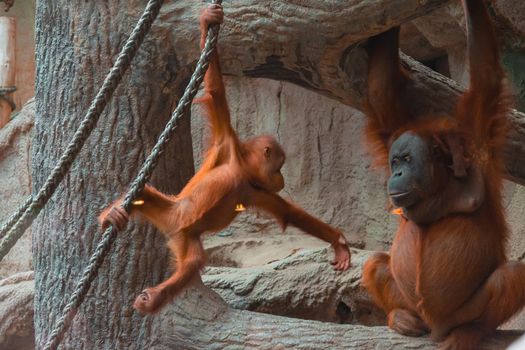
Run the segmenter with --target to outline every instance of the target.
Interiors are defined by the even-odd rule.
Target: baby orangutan
[[[260,209],[274,216],[283,228],[290,224],[331,244],[335,254],[333,263],[335,270],[346,270],[350,263],[350,254],[345,237],[340,231],[306,213],[303,209],[283,199],[276,193],[284,187],[284,180],[281,171],[285,158],[285,153],[277,141],[269,136],[259,136],[246,141],[240,141],[230,123],[230,115],[220,69],[217,50],[210,58],[210,64],[205,77],[205,93],[201,100],[206,107],[211,126],[211,142],[201,168],[178,195],[165,195],[149,185],[144,188],[140,198],[131,208],[131,215],[138,214],[153,224],[166,235],[171,252],[176,262],[176,272],[161,284],[143,291],[135,300],[134,307],[142,314],[154,313],[176,296],[200,270],[205,265],[205,254],[200,237],[204,232],[216,232],[228,226],[244,206]],[[121,208],[122,198],[104,210],[99,219],[103,228],[111,224],[121,231],[128,221],[128,214]],[[222,23],[223,11],[220,5],[211,5],[200,15],[201,47],[204,46],[207,31],[210,25]]]

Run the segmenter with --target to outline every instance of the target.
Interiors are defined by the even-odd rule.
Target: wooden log
[[[0,89],[10,87],[14,87],[15,83],[15,72],[16,68],[15,59],[15,54],[16,40],[15,36],[16,30],[16,19],[13,17],[0,17]],[[6,125],[9,121],[12,111],[12,106],[10,102],[4,98],[0,98],[0,128]],[[12,98],[12,93],[7,93],[4,95],[8,98]],[[0,95],[3,93],[0,90]]]

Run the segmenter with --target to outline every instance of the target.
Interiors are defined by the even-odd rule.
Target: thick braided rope
[[[210,27],[206,40],[205,46],[197,63],[195,70],[185,91],[170,119],[151,152],[131,186],[124,199],[122,206],[129,213],[132,202],[141,192],[156,166],[159,159],[176,128],[179,118],[187,112],[202,82],[209,63],[209,58],[213,51],[217,41],[219,25]],[[68,328],[78,308],[84,299],[102,263],[117,235],[117,232],[111,225],[104,233],[103,237],[95,250],[76,287],[49,337],[48,341],[43,349],[46,350],[56,349]],[[216,0],[212,3],[220,3],[220,0]]]
[[[115,63],[106,77],[101,88],[92,102],[86,114],[65,151],[39,191],[32,199],[26,209],[22,211],[27,201],[11,217],[8,222],[3,224],[0,230],[0,237],[5,236],[0,244],[0,262],[30,225],[48,201],[69,170],[73,162],[80,151],[114,92],[135,55],[159,12],[162,5],[163,0],[150,0],[137,24],[126,42]],[[9,225],[12,217],[19,217],[14,227]],[[20,216],[19,212],[24,212]]]

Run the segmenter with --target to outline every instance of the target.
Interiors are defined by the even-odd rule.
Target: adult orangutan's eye
[[[391,162],[391,166],[392,168],[398,165],[399,165],[399,161],[400,161],[398,157],[394,157]]]

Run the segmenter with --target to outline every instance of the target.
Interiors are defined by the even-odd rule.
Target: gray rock
[[[23,350],[34,349],[33,301],[34,297],[34,275],[32,271],[28,271],[14,275],[6,279],[0,281],[0,349]]]
[[[202,277],[204,284],[213,289],[230,305],[235,308],[305,319],[372,326],[385,324],[385,315],[372,302],[360,284],[362,267],[371,252],[353,250],[352,267],[344,273],[334,271],[329,263],[331,250],[323,249],[299,251],[283,259],[265,265],[246,268],[226,267],[208,267]]]
[[[0,129],[0,198],[2,203],[0,207],[0,223],[7,219],[24,201],[31,192],[31,178],[30,174],[31,160],[30,156],[31,134],[34,121],[35,104],[32,98],[23,108],[4,128]],[[32,269],[31,242],[31,230],[29,229],[22,237],[0,264],[0,278],[5,277],[17,272],[24,271]]]

